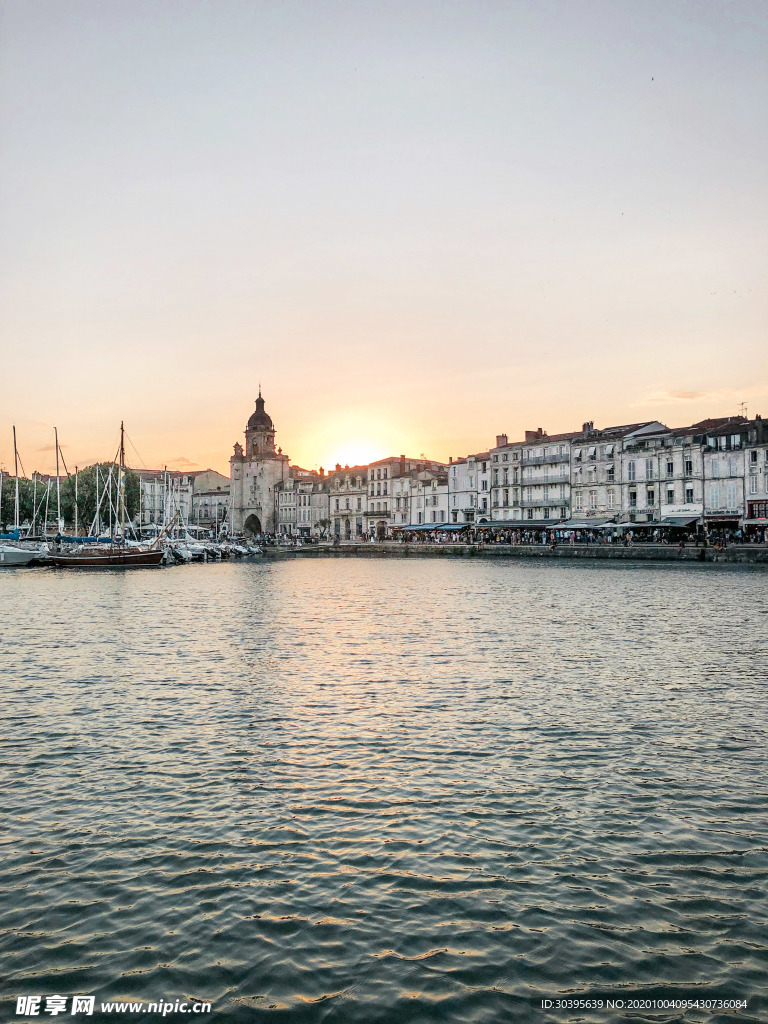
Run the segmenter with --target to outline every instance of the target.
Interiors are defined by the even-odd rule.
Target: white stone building
[[[366,533],[366,523],[368,466],[342,466],[338,463],[334,470],[330,472],[328,482],[330,531],[331,536],[346,540],[362,539]]]
[[[416,470],[394,477],[392,484],[393,500],[392,527],[398,529],[413,527],[422,528],[435,527],[445,524],[449,521],[448,508],[448,476],[444,467]]]
[[[290,467],[287,478],[275,485],[275,510],[276,534],[292,537],[326,536],[328,528],[328,483],[322,468],[318,472],[301,469],[300,467]]]
[[[473,525],[480,522],[488,522],[492,517],[491,508],[492,494],[491,483],[492,477],[490,452],[486,451],[458,459],[449,463],[448,470],[448,492],[447,496],[449,516],[448,522],[452,525]]]
[[[367,467],[367,508],[364,514],[366,522],[366,535],[381,538],[386,537],[392,525],[397,525],[394,515],[394,497],[392,486],[395,477],[402,477],[413,471],[444,468],[442,464],[431,460],[407,458],[403,455],[397,457],[390,457],[371,464]]]
[[[625,443],[632,445],[634,440],[648,434],[667,434],[667,428],[657,420],[596,429],[591,421],[583,424],[582,431],[571,438],[570,476],[571,498],[571,519],[575,521],[602,523],[620,520],[622,513],[622,455]]]
[[[750,533],[759,530],[763,535],[768,526],[768,427],[761,416],[756,416],[749,429],[747,445],[745,449],[746,484],[746,499],[747,509],[745,523]]]

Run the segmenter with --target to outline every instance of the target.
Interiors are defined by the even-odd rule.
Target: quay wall
[[[559,544],[553,551],[548,545],[462,544],[397,543],[387,541],[375,543],[342,543],[335,546],[328,544],[307,545],[295,548],[265,547],[264,556],[273,558],[294,557],[482,557],[601,559],[643,561],[768,564],[768,545],[732,545],[720,552],[713,547],[699,548],[690,545],[679,551],[676,545],[644,544],[630,546],[594,544]]]

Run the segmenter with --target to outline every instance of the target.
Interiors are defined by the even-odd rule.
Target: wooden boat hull
[[[49,555],[49,562],[55,566],[65,568],[92,568],[96,567],[111,568],[120,568],[156,566],[161,564],[163,556],[162,549],[145,551],[128,549],[109,551],[88,551],[64,553],[56,553]]]

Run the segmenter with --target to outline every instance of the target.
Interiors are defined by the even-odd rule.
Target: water
[[[267,564],[225,564],[122,573],[9,570],[0,575],[3,729],[0,960],[7,1020],[16,995],[92,994],[101,1000],[210,1000],[216,1021],[369,1023],[682,1020],[682,1011],[540,1011],[529,1001],[564,994],[751,998],[747,1012],[688,1010],[685,1021],[766,1020],[755,1001],[768,980],[766,761],[766,573],[757,568],[463,560],[310,559]]]

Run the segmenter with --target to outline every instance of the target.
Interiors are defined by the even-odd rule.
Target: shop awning
[[[404,524],[390,526],[390,529],[394,529],[407,532],[416,531],[433,531],[441,528],[446,524],[430,523],[424,524],[414,524],[410,525]]]
[[[697,522],[699,517],[697,516],[684,516],[682,517],[670,516],[658,521],[658,526],[678,528],[685,528]]]
[[[475,528],[476,523],[451,523],[449,524],[442,524],[435,527],[435,529],[453,532],[457,532],[471,528]]]
[[[574,530],[595,529],[600,529],[606,526],[614,526],[616,525],[612,520],[599,517],[587,520],[567,520],[551,524],[549,524],[549,528],[556,529],[570,529]]]

